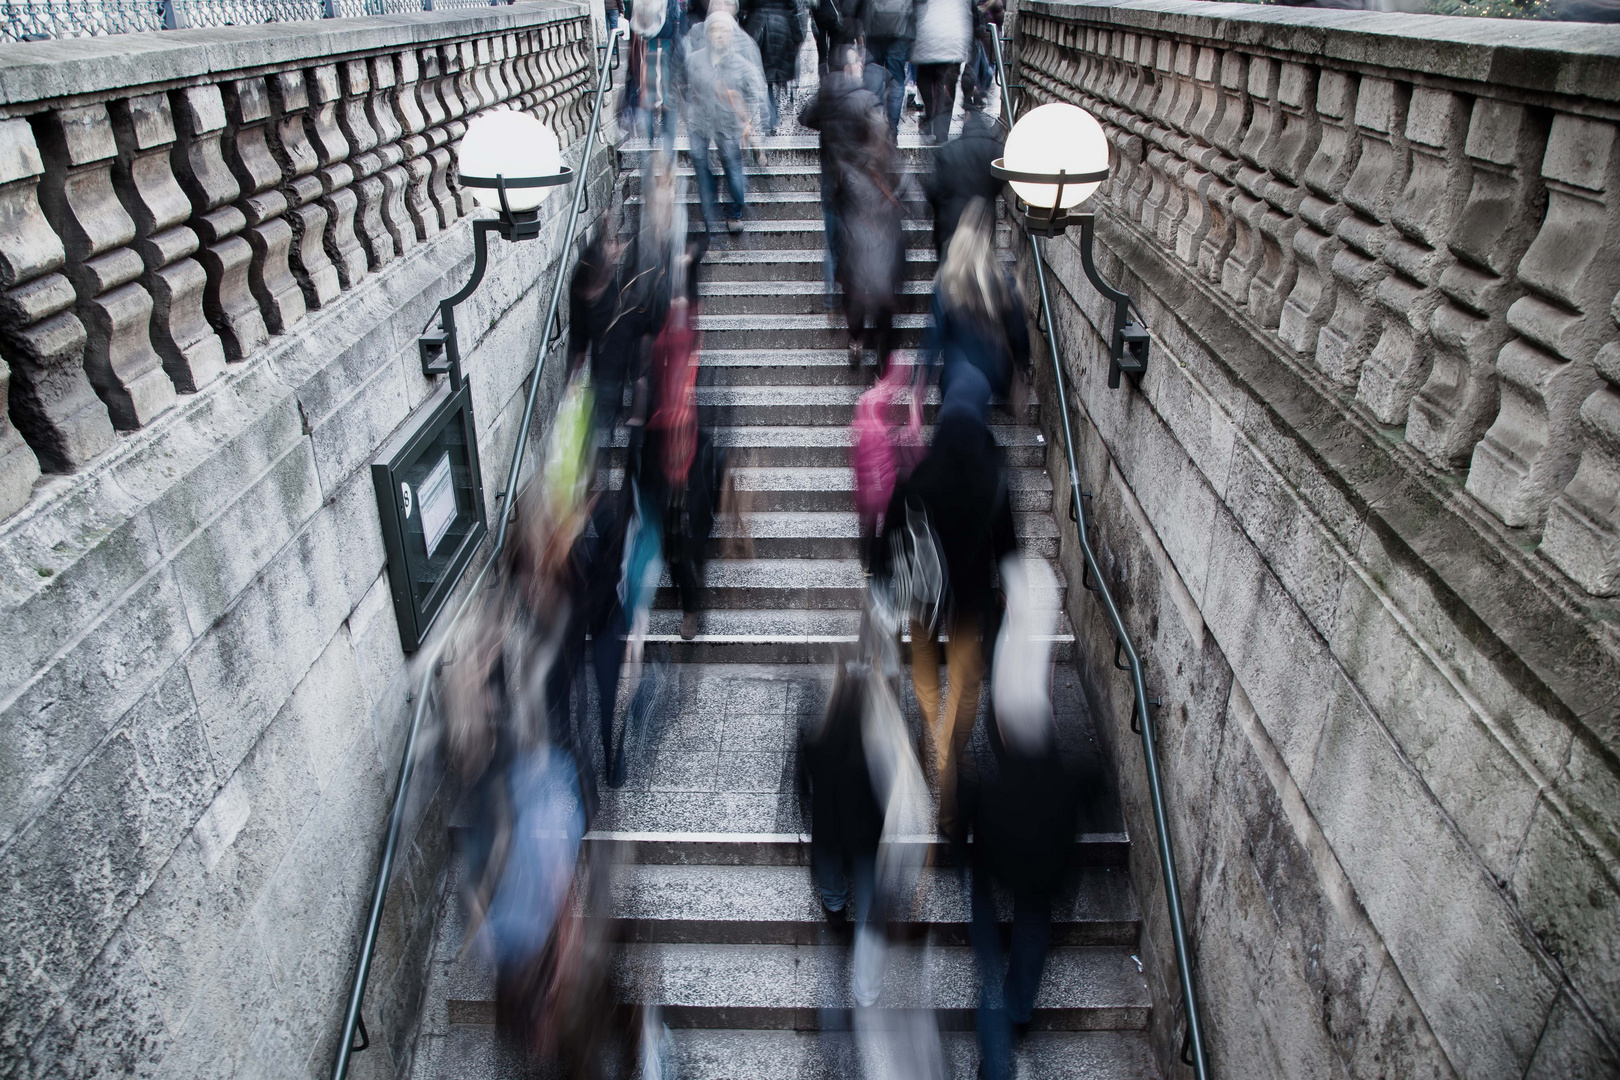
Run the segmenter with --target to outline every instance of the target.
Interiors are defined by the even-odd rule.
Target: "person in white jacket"
[[[972,21],[971,0],[922,0],[916,7],[915,32],[910,59],[915,66],[918,92],[923,104],[921,131],[923,141],[928,144],[942,143],[947,139],[962,66],[969,59],[972,40]]]

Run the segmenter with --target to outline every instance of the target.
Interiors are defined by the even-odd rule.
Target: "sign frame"
[[[458,389],[442,386],[380,450],[370,465],[387,559],[388,576],[403,650],[408,656],[419,649],[488,532],[483,489],[469,383],[463,380]],[[454,511],[447,525],[436,525],[440,537],[430,551],[422,522],[430,513],[442,521],[444,497],[454,500]],[[433,480],[447,457],[450,465],[450,488]],[[454,547],[434,566],[441,545],[453,543]],[[421,493],[424,488],[432,489],[426,498]]]

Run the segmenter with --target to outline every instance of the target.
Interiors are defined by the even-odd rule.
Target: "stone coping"
[[[1528,21],[1209,2],[1205,0],[1022,0],[1020,11],[1077,21],[1208,40],[1311,57],[1540,92],[1552,92],[1620,104],[1620,25]]]
[[[570,0],[522,0],[518,4],[488,8],[226,27],[171,30],[11,44],[0,49],[0,113],[21,114],[37,110],[41,103],[80,96],[110,97],[132,89],[204,78],[222,73],[293,67],[361,53],[455,41],[568,20],[588,13],[588,5]]]

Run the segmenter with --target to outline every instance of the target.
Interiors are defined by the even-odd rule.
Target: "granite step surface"
[[[711,247],[704,259],[701,279],[707,282],[730,281],[824,281],[825,234],[812,237],[807,236],[802,247],[790,249],[763,250],[735,249],[722,246]],[[937,271],[937,257],[931,245],[907,247],[902,277],[906,280],[931,280]]]

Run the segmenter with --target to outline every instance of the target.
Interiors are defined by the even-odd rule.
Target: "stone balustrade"
[[[1114,175],[1098,197],[1103,209],[1219,291],[1252,331],[1287,349],[1434,469],[1459,482],[1476,502],[1590,596],[1620,596],[1620,134],[1620,66],[1611,29],[1515,26],[1512,47],[1502,46],[1504,23],[1454,20],[1452,41],[1430,41],[1400,18],[1371,16],[1339,33],[1329,12],[1284,23],[1237,5],[1199,5],[1210,17],[1186,15],[1186,5],[1143,3],[1120,7],[1035,1],[1021,6],[1018,37],[1024,82],[1036,100],[1078,104],[1097,115],[1112,142]]]
[[[594,46],[583,8],[528,5],[487,11],[393,16],[341,24],[281,23],[209,48],[214,31],[182,31],[79,44],[9,45],[0,61],[0,381],[10,406],[0,418],[0,520],[26,505],[39,474],[76,471],[112,447],[117,432],[139,429],[320,309],[468,213],[473,203],[455,184],[455,150],[470,117],[496,107],[529,111],[551,125],[565,148],[586,133]]]

